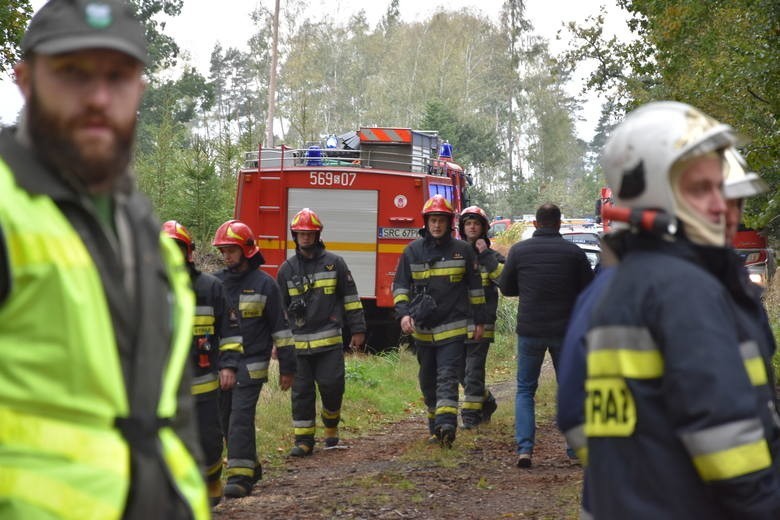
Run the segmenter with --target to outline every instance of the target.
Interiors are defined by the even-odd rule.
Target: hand
[[[219,371],[220,388],[224,391],[230,390],[235,386],[236,382],[236,373],[235,369],[229,368],[224,368]]]
[[[487,249],[488,248],[487,244],[485,240],[481,238],[480,238],[476,240],[475,245],[476,248],[479,253],[481,253]]]
[[[362,351],[364,346],[366,337],[365,333],[356,333],[351,336],[351,340],[349,346],[350,349],[358,352]]]
[[[403,334],[411,334],[416,331],[415,326],[414,320],[410,315],[406,315],[402,317],[400,324]]]
[[[480,325],[475,325],[473,336],[473,341],[477,341],[481,340],[484,334],[484,325],[482,324],[478,324]]]
[[[291,388],[294,378],[294,374],[280,374],[279,381],[280,390],[285,391]]]

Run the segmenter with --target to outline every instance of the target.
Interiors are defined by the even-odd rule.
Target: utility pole
[[[274,139],[273,126],[275,106],[276,81],[277,73],[278,49],[278,32],[280,5],[280,0],[275,0],[275,6],[273,22],[272,52],[269,78],[269,82],[267,102],[266,141],[266,147],[274,147]]]

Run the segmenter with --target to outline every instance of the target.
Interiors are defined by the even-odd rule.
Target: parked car
[[[513,223],[512,219],[497,219],[490,222],[490,227],[488,231],[488,237],[491,238],[505,231],[511,227]]]
[[[768,286],[775,273],[777,264],[774,250],[769,247],[767,239],[765,235],[755,230],[740,225],[733,242],[733,245],[736,251],[743,260],[749,276],[750,280],[754,283],[764,288]]]

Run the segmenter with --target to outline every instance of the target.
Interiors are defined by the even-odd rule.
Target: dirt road
[[[220,520],[269,518],[288,519],[496,519],[514,518],[537,519],[576,519],[578,514],[578,493],[581,481],[581,468],[566,458],[563,438],[548,420],[537,425],[537,438],[532,469],[515,468],[513,429],[510,413],[475,431],[459,430],[455,448],[447,450],[427,444],[427,429],[422,415],[411,416],[369,436],[351,439],[340,449],[323,450],[318,448],[310,458],[288,460],[283,467],[269,469],[250,497],[225,501],[215,509],[215,518]],[[501,407],[512,410],[513,387],[506,383],[492,387]]]

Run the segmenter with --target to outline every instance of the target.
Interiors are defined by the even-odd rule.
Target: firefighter
[[[206,490],[196,461],[199,450],[190,389],[191,371],[187,361],[195,305],[184,262],[176,246],[163,236],[148,199],[137,190],[130,167],[137,114],[144,88],[144,67],[149,61],[143,27],[126,3],[115,0],[92,2],[58,0],[46,3],[35,13],[21,41],[22,60],[13,67],[25,104],[17,126],[0,131],[0,436],[0,518],[205,519],[209,514]]]
[[[227,420],[227,482],[224,489],[224,495],[233,499],[249,495],[255,483],[262,478],[262,468],[257,456],[255,436],[255,420],[257,401],[263,385],[268,381],[268,372],[272,351],[275,347],[279,364],[279,385],[282,390],[290,389],[296,368],[296,362],[291,331],[286,318],[279,289],[272,277],[258,268],[265,262],[256,244],[253,232],[246,224],[237,220],[229,220],[221,225],[216,232],[212,244],[219,249],[226,267],[215,275],[223,282],[230,307],[238,310],[244,354],[239,365],[235,387],[222,403],[228,402],[230,411]]]
[[[458,402],[458,380],[464,361],[464,346],[470,322],[474,327],[472,338],[475,342],[481,341],[484,333],[485,317],[485,297],[474,250],[468,243],[452,237],[455,213],[450,202],[437,193],[423,205],[422,214],[425,226],[421,232],[421,237],[405,247],[397,268],[393,286],[395,308],[403,333],[412,335],[415,342],[419,366],[419,381],[428,413],[429,434],[444,447],[450,447],[456,438]]]
[[[462,211],[459,220],[459,229],[462,236],[474,248],[477,260],[486,302],[485,308],[486,318],[483,337],[480,341],[474,341],[471,337],[466,340],[466,350],[464,370],[461,380],[464,387],[464,401],[461,412],[464,429],[474,428],[481,423],[488,423],[497,408],[496,400],[485,384],[485,368],[489,345],[494,341],[496,314],[498,303],[497,281],[502,271],[505,260],[501,254],[490,248],[490,241],[487,235],[489,220],[484,210],[477,206],[470,206]]]
[[[759,394],[770,376],[758,353],[768,348],[769,334],[757,332],[754,320],[739,308],[749,298],[738,284],[719,280],[731,252],[724,244],[726,204],[722,195],[724,150],[737,141],[732,128],[681,102],[653,102],[631,112],[613,132],[604,149],[601,162],[617,208],[658,212],[667,217],[668,223],[651,231],[635,225],[612,240],[621,261],[591,314],[587,338],[585,426],[587,445],[589,507],[596,519],[647,518],[780,518],[780,425],[775,407]]]
[[[164,223],[162,229],[166,235],[176,241],[184,256],[196,298],[195,317],[191,349],[191,362],[194,375],[190,392],[194,396],[200,443],[204,456],[204,467],[210,503],[213,507],[220,501],[222,494],[222,454],[224,446],[219,409],[219,390],[228,391],[235,385],[237,368],[243,351],[238,318],[235,309],[230,309],[221,282],[214,276],[200,271],[195,265],[193,257],[194,245],[189,231],[177,221],[171,220]]]
[[[321,401],[321,416],[324,426],[324,443],[326,448],[334,448],[339,442],[338,425],[341,419],[341,409],[345,387],[344,349],[342,327],[347,325],[351,334],[349,349],[360,350],[364,345],[366,328],[364,314],[356,285],[346,263],[341,257],[326,250],[321,238],[323,224],[315,212],[305,207],[293,217],[290,224],[291,235],[296,245],[295,255],[287,259],[280,267],[277,278],[292,327],[298,361],[298,369],[292,387],[292,413],[295,441],[289,455],[295,457],[311,456],[315,444],[316,422],[316,390],[319,390]]]

